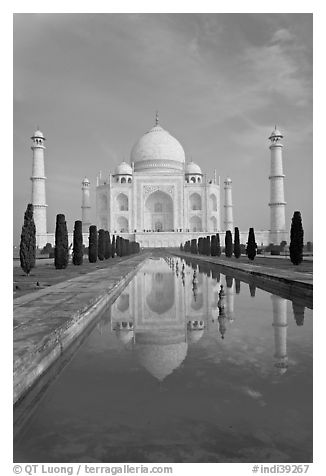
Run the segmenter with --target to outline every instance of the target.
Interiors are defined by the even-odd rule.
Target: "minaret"
[[[282,374],[286,372],[288,366],[287,347],[287,300],[276,295],[272,295],[273,316],[274,338],[275,352],[274,356],[276,360],[274,365],[278,369],[280,374]]]
[[[90,225],[91,225],[90,214],[91,207],[90,204],[90,183],[86,176],[82,182],[82,206],[81,204],[82,212],[82,232],[84,233],[88,233]]]
[[[230,178],[226,178],[224,182],[225,197],[224,206],[224,227],[225,231],[229,230],[233,233],[234,232],[233,221],[233,213],[232,192],[232,182]]]
[[[283,240],[287,239],[285,220],[285,207],[286,203],[284,199],[284,179],[282,157],[282,150],[283,146],[281,142],[283,136],[276,127],[272,132],[269,138],[271,142],[269,147],[271,151],[271,166],[269,180],[270,178],[270,201],[269,205],[270,209],[270,243],[279,244]]]
[[[33,144],[31,147],[33,154],[32,174],[31,178],[32,184],[32,199],[34,220],[36,228],[36,243],[37,247],[41,248],[45,246],[47,242],[47,229],[46,208],[45,179],[46,181],[44,166],[44,152],[45,148],[44,144],[45,138],[42,132],[38,128],[32,137]]]

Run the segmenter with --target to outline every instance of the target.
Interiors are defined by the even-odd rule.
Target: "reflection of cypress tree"
[[[235,288],[236,294],[240,294],[240,285],[241,281],[240,280],[236,278],[235,281]]]
[[[208,267],[206,270],[206,276],[209,277],[211,276],[211,271]]]
[[[215,279],[219,278],[220,273],[215,269],[213,269],[211,270],[212,278]],[[219,282],[219,279],[218,280]]]
[[[292,302],[292,307],[295,321],[296,321],[297,326],[303,326],[304,322],[304,314],[305,306],[297,302],[293,301]]]
[[[233,277],[229,276],[226,276],[226,282],[227,288],[232,288],[233,282]]]
[[[220,282],[220,273],[217,273],[216,277],[216,281],[219,282]]]
[[[206,267],[201,264],[198,264],[198,270],[200,273],[204,273],[206,268]]]
[[[256,290],[256,286],[254,282],[250,282],[249,284],[249,288],[251,297],[255,297]]]

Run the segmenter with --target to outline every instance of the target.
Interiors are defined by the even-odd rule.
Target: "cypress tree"
[[[216,235],[217,243],[217,255],[218,257],[221,256],[221,252],[220,239],[218,232]]]
[[[98,259],[102,261],[103,259],[104,261],[105,247],[105,231],[104,229],[100,229],[98,232]]]
[[[198,242],[198,253],[202,255],[203,253],[204,255],[204,244],[203,237],[199,237]]]
[[[56,218],[55,243],[55,258],[54,263],[56,269],[64,269],[67,267],[69,258],[68,233],[64,214],[58,214]]]
[[[300,211],[295,211],[293,215],[292,220],[290,235],[290,248],[289,246],[290,253],[290,257],[291,261],[294,265],[298,265],[302,262],[303,258],[303,245],[304,231],[302,225],[302,220]]]
[[[117,256],[121,257],[122,255],[121,238],[122,237],[118,236],[116,238],[116,252]]]
[[[95,225],[91,225],[89,228],[89,241],[88,254],[89,262],[94,264],[97,260],[98,250],[98,248],[97,227]]]
[[[104,255],[105,259],[107,259],[111,257],[111,244],[109,231],[105,231],[105,251]]]
[[[192,254],[196,254],[198,253],[197,240],[198,239],[192,239],[191,241],[191,245],[190,250]]]
[[[113,258],[115,257],[116,247],[116,241],[115,236],[114,234],[112,238],[111,249],[111,257]]]
[[[211,248],[211,238],[212,237],[208,236],[206,238],[205,255],[210,256]]]
[[[75,221],[73,236],[73,256],[72,261],[74,265],[81,265],[83,262],[83,246],[82,225],[82,221],[79,220]]]
[[[248,257],[250,260],[254,260],[254,259],[256,255],[257,243],[256,245],[255,239],[254,228],[250,228],[249,231],[248,240],[247,244],[246,253]]]
[[[240,239],[239,228],[237,227],[235,227],[234,238],[234,254],[235,258],[239,258],[241,256]]]
[[[214,234],[211,238],[211,256],[217,256],[217,236],[215,235]]]
[[[24,216],[24,224],[22,228],[20,246],[20,264],[23,271],[29,276],[31,269],[35,266],[36,246],[36,229],[33,216],[33,205],[28,203]]]
[[[232,247],[233,249],[232,242],[232,234],[230,230],[227,230],[225,236],[225,256],[230,258],[231,256],[232,258]]]
[[[126,239],[122,238],[121,239],[121,256],[126,256],[127,254],[127,244]]]

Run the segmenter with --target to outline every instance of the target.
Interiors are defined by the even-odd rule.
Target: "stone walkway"
[[[151,255],[148,253],[142,253],[123,260],[111,266],[88,273],[31,293],[26,294],[15,299],[13,315],[14,319],[13,345],[14,351],[14,402],[21,398],[39,377],[62,353],[76,337],[80,335],[105,306],[113,300],[137,270],[143,261]]]

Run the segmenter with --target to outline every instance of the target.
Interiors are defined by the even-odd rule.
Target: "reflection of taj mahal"
[[[190,346],[199,342],[206,333],[224,339],[224,335],[228,327],[234,322],[234,284],[225,288],[225,294],[222,307],[218,308],[220,284],[219,279],[211,279],[207,274],[200,272],[196,275],[196,283],[194,286],[194,270],[188,266],[182,268],[181,260],[176,260],[171,269],[163,259],[147,261],[111,307],[111,327],[122,344],[135,352],[135,356],[141,365],[158,380],[162,381],[182,364],[186,357]],[[279,373],[283,373],[287,366],[286,343],[286,300],[273,295],[273,323],[275,342],[275,366],[279,369]]]

